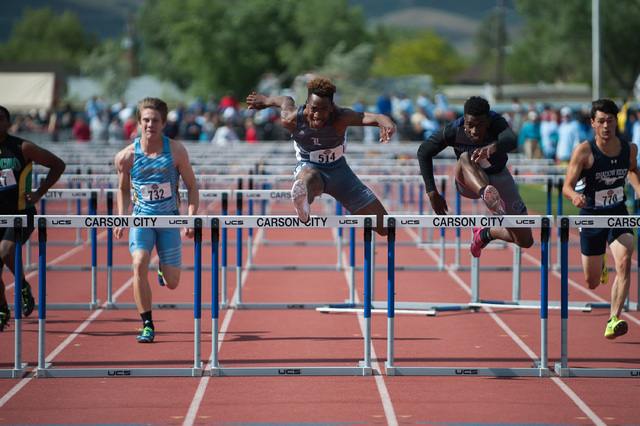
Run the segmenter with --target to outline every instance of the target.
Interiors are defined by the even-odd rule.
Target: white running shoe
[[[291,192],[291,196],[293,204],[298,216],[303,223],[307,223],[310,218],[310,206],[308,200],[307,188],[305,183],[301,180],[296,180],[292,188]]]
[[[501,198],[497,189],[491,185],[487,185],[484,190],[482,197],[488,209],[495,215],[505,215],[505,206],[503,201]]]

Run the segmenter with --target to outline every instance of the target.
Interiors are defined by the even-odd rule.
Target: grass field
[[[547,214],[547,186],[539,184],[523,184],[518,186],[519,192],[527,207],[530,214]],[[562,215],[576,215],[579,213],[579,209],[572,205],[572,203],[562,197]],[[557,190],[554,190],[551,198],[551,214],[557,217],[558,197]]]

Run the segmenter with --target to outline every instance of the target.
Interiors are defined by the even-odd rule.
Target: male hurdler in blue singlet
[[[310,205],[316,196],[325,193],[335,198],[346,210],[355,215],[377,215],[377,224],[374,230],[383,237],[387,232],[383,225],[383,216],[387,214],[384,207],[372,191],[360,181],[348,165],[344,156],[346,148],[346,131],[349,126],[378,126],[380,130],[380,142],[387,143],[395,132],[395,126],[390,118],[384,115],[367,112],[357,112],[351,109],[337,106],[332,102],[336,89],[335,85],[325,78],[315,78],[307,84],[308,96],[304,105],[296,107],[293,99],[287,95],[270,98],[254,92],[247,97],[248,108],[258,110],[270,107],[281,108],[281,122],[283,127],[292,133],[298,162],[295,169],[295,182],[292,188],[292,200],[300,220],[306,223],[310,218]]]
[[[146,98],[138,103],[137,116],[141,136],[115,156],[115,162],[118,172],[119,184],[117,196],[118,215],[128,215],[130,201],[134,202],[133,215],[180,215],[179,180],[181,176],[188,191],[188,215],[195,215],[198,209],[199,197],[196,179],[190,164],[188,153],[183,145],[162,135],[162,130],[166,124],[168,109],[166,102],[156,98]],[[152,296],[148,278],[150,255],[155,245],[159,259],[158,277],[160,284],[174,290],[179,284],[182,257],[180,228],[131,228],[129,234],[129,246],[133,261],[134,279],[134,297],[143,322],[142,334],[137,338],[139,343],[152,343],[155,336],[155,330],[152,318]],[[115,238],[122,238],[123,228],[114,228]],[[193,229],[187,228],[184,233],[188,237],[193,237]]]
[[[616,136],[618,107],[611,99],[602,99],[592,102],[591,122],[595,135],[592,140],[582,142],[573,151],[567,171],[562,194],[579,208],[581,215],[592,215],[615,216],[628,215],[624,186],[627,179],[637,193],[640,193],[640,180],[638,176],[637,160],[638,146]],[[581,228],[580,233],[581,251],[585,280],[590,289],[595,289],[608,282],[608,269],[606,265],[606,246],[608,242],[616,267],[616,276],[611,289],[611,301],[610,316],[606,327],[604,336],[610,340],[627,333],[628,325],[620,316],[630,288],[631,260],[635,244],[632,228]]]

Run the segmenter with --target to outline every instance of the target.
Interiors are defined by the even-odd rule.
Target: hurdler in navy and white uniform
[[[464,116],[453,122],[444,126],[441,130],[431,135],[420,145],[417,155],[427,194],[434,212],[439,215],[445,215],[448,211],[447,203],[436,187],[433,170],[433,158],[448,146],[453,147],[457,160],[455,167],[456,189],[461,196],[472,199],[483,199],[488,209],[494,214],[523,215],[528,214],[525,204],[519,194],[512,176],[506,166],[508,153],[517,147],[517,138],[505,119],[490,109],[488,101],[474,95],[464,103]],[[534,242],[531,229],[523,228],[484,227],[474,228],[471,249],[472,256],[479,257],[483,248],[494,239],[512,242],[523,248],[530,248]]]
[[[297,107],[291,97],[283,96],[269,98],[254,92],[246,98],[249,109],[280,108],[282,126],[291,132],[298,162],[294,171],[296,180],[292,188],[292,200],[300,220],[306,223],[310,217],[310,205],[316,196],[325,193],[335,198],[346,210],[356,215],[377,215],[377,225],[374,229],[377,233],[384,236],[387,232],[383,225],[383,218],[387,213],[384,207],[370,189],[360,181],[348,165],[344,156],[346,145],[346,133],[349,126],[378,126],[380,130],[380,142],[387,143],[395,132],[395,126],[390,118],[384,115],[365,112],[357,112],[351,109],[339,107],[332,102],[336,88],[328,79],[316,78],[307,84],[308,96],[305,104]]]
[[[169,215],[180,215],[179,179],[182,179],[188,191],[188,214],[193,215],[197,213],[199,202],[199,195],[196,180],[190,164],[188,153],[183,145],[162,135],[162,130],[166,123],[168,112],[167,103],[157,98],[146,98],[139,102],[137,112],[138,124],[141,129],[141,137],[116,155],[115,164],[118,170],[119,183],[117,199],[119,216],[128,214],[130,201],[134,202],[133,214],[146,216]],[[129,232],[129,246],[133,261],[134,277],[134,297],[143,322],[142,334],[137,338],[140,343],[152,343],[156,334],[152,318],[152,296],[148,278],[148,272],[151,253],[155,246],[159,259],[158,281],[162,285],[174,290],[179,285],[182,255],[180,228],[131,228]],[[123,228],[114,228],[115,238],[122,238]],[[186,236],[193,237],[193,229],[188,228],[184,230]]]
[[[27,227],[23,228],[21,243],[26,243],[34,229],[34,216],[36,212],[36,204],[47,191],[56,183],[66,167],[64,161],[49,151],[31,142],[9,134],[10,120],[10,112],[4,107],[0,106],[0,215],[27,215]],[[15,244],[17,236],[13,227],[0,228],[0,332],[9,326],[10,314],[5,294],[5,285],[1,275],[5,265],[13,272],[15,263]],[[30,284],[22,276],[22,312],[25,317],[30,315],[34,309],[35,303]],[[36,190],[32,191],[32,167],[34,162],[49,169],[46,177]]]
[[[595,139],[582,142],[574,150],[569,164],[563,189],[563,195],[579,208],[581,215],[599,215],[612,216],[629,215],[625,202],[624,186],[627,179],[637,193],[640,189],[640,181],[638,177],[637,160],[638,147],[616,135],[618,106],[610,99],[600,99],[592,103],[591,122],[595,135]],[[619,318],[629,291],[630,281],[631,259],[634,249],[634,239],[633,230],[629,228],[589,228],[585,227],[580,229],[580,240],[585,281],[590,289],[595,289],[608,282],[608,269],[606,265],[606,246],[608,242],[616,267],[616,276],[611,289],[611,304],[610,317],[605,330],[605,338],[613,339],[626,333],[628,328],[627,322]]]

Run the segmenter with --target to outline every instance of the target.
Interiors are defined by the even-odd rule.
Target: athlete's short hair
[[[0,106],[0,111],[4,113],[5,114],[7,119],[10,123],[11,120],[10,118],[10,114],[8,110],[8,109],[3,106]]]
[[[336,91],[336,87],[329,79],[323,78],[316,78],[307,83],[308,94],[308,98],[313,94],[320,97],[328,97],[333,103],[333,96]]]
[[[619,108],[615,102],[609,99],[603,99],[599,99],[592,102],[592,106],[590,116],[592,120],[596,118],[595,117],[598,110],[606,114],[610,115],[617,116],[619,112]]]
[[[468,114],[475,117],[484,115],[489,117],[490,111],[490,107],[489,102],[485,99],[481,97],[477,96],[473,96],[468,98],[464,105],[464,115]]]
[[[137,110],[136,115],[138,122],[141,120],[141,114],[144,109],[153,109],[157,111],[161,114],[162,121],[164,124],[167,120],[168,112],[168,107],[167,103],[158,98],[148,97],[139,101]]]

